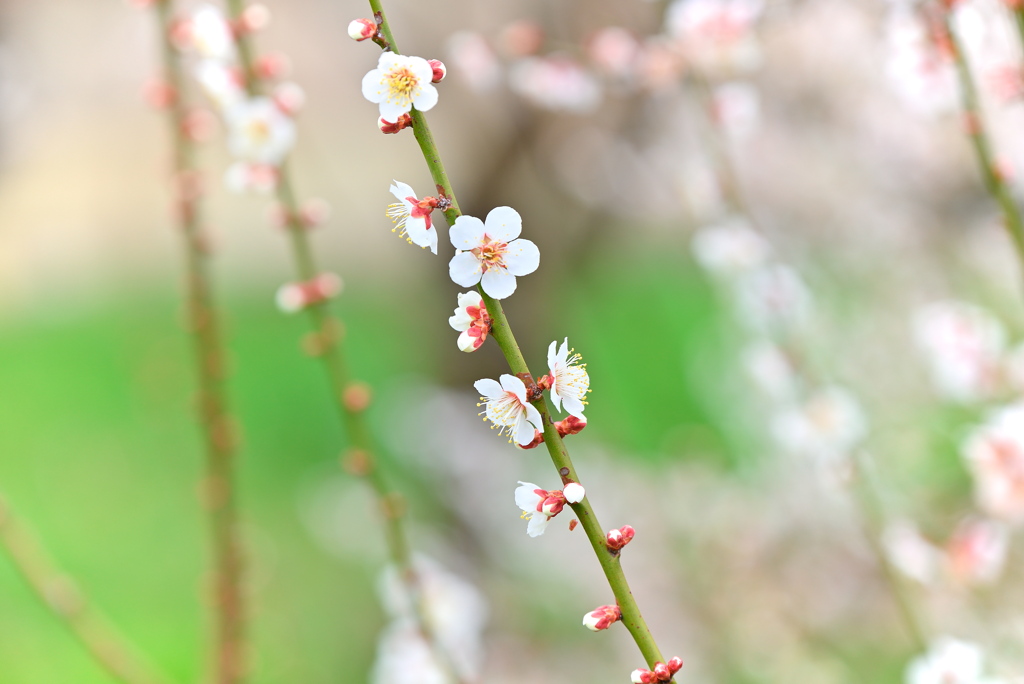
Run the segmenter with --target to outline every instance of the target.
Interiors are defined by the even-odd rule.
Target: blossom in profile
[[[586,403],[585,399],[589,391],[589,377],[584,364],[577,364],[581,359],[580,355],[569,349],[566,338],[556,351],[557,341],[551,343],[548,350],[548,364],[550,372],[550,393],[552,402],[560,412],[564,403],[566,413],[582,418]]]
[[[600,631],[608,628],[622,617],[621,609],[616,605],[605,605],[587,613],[583,618],[582,624],[592,631]]]
[[[479,348],[487,338],[491,327],[491,320],[480,294],[475,289],[458,295],[458,305],[449,321],[452,328],[461,333],[457,341],[458,348],[465,352],[472,352]]]
[[[429,247],[432,253],[437,254],[437,247],[438,243],[437,232],[432,226],[431,213],[438,205],[437,198],[429,196],[419,200],[410,185],[394,180],[389,190],[400,202],[390,204],[386,212],[388,217],[396,224],[395,229],[411,243],[424,248]]]
[[[1013,523],[1024,523],[1024,403],[1017,403],[1002,408],[993,413],[985,423],[967,437],[961,452],[974,479],[974,498],[978,507],[989,515]]]
[[[479,283],[487,294],[495,299],[503,299],[511,295],[516,290],[516,277],[534,272],[539,265],[539,250],[533,242],[525,239],[518,239],[522,229],[522,220],[518,212],[509,207],[498,207],[491,210],[484,221],[474,217],[464,215],[457,218],[449,233],[450,239],[458,251],[450,262],[449,269],[452,280],[463,287],[473,287]]]
[[[983,653],[978,645],[948,637],[939,637],[932,642],[927,653],[916,658],[908,665],[905,675],[905,684],[998,684],[995,680],[983,678]]]
[[[503,434],[508,431],[510,443],[514,440],[521,445],[529,444],[534,438],[535,431],[544,428],[539,411],[527,401],[525,384],[518,378],[509,374],[502,374],[499,382],[491,379],[479,379],[474,385],[484,402],[485,410],[482,414]]]
[[[414,107],[420,111],[428,111],[438,102],[438,92],[431,83],[434,75],[432,66],[423,58],[396,54],[392,52],[383,52],[379,58],[378,67],[367,73],[362,80],[362,92],[365,98],[374,103],[378,104],[381,118],[389,122],[395,122]]]
[[[250,163],[276,166],[280,164],[290,151],[295,141],[296,131],[293,119],[284,113],[271,98],[263,97],[255,97],[236,102],[225,111],[225,120],[229,134],[228,143],[230,151],[236,158]]]
[[[915,313],[912,324],[916,344],[923,351],[935,387],[945,398],[964,403],[975,401],[991,396],[999,386],[1006,334],[1000,322],[984,309],[968,303],[956,301],[941,301],[924,306]]]
[[[543,534],[548,524],[552,518],[562,511],[566,503],[566,498],[561,490],[544,490],[535,484],[520,481],[515,493],[515,503],[523,512],[521,517],[528,520],[527,532],[529,536],[536,537]]]

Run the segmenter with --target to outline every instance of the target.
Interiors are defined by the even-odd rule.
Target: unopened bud
[[[621,619],[622,615],[620,608],[616,605],[604,605],[586,614],[583,618],[583,625],[594,632],[608,629],[615,622]]]
[[[586,494],[584,487],[577,483],[573,482],[566,485],[563,490],[563,494],[567,502],[571,504],[576,504],[583,500]]]
[[[568,435],[577,434],[583,430],[587,426],[587,421],[585,417],[578,417],[571,415],[563,420],[555,423],[555,426],[558,431],[560,436],[564,437]]]
[[[386,134],[393,134],[397,133],[405,128],[413,126],[413,122],[410,114],[406,113],[399,118],[397,122],[392,122],[386,121],[382,116],[378,121],[378,126],[381,131]]]
[[[306,202],[299,212],[299,218],[303,226],[307,228],[312,228],[325,224],[330,217],[331,209],[329,203],[322,199],[318,198],[312,198]]]
[[[619,550],[629,543],[635,535],[635,530],[631,526],[627,525],[619,529],[614,529],[608,532],[606,538],[606,543],[609,549],[614,550]]]
[[[653,672],[645,669],[636,669],[631,674],[631,681],[634,684],[651,684],[656,681],[656,677]]]
[[[656,677],[661,681],[667,682],[672,679],[672,674],[666,664],[662,662],[657,662],[653,671]]]
[[[264,29],[269,25],[270,19],[270,11],[265,5],[254,3],[246,7],[242,12],[238,22],[238,27],[241,33],[252,33]]]
[[[175,101],[177,97],[177,92],[172,86],[162,79],[153,79],[144,85],[143,96],[147,104],[155,109],[165,109],[171,106]]]
[[[562,511],[565,505],[566,501],[565,497],[561,491],[555,490],[547,492],[548,496],[542,501],[539,511],[550,518],[556,515]]]
[[[353,40],[362,41],[372,38],[377,32],[377,24],[371,20],[362,18],[351,21],[348,27],[348,34]]]
[[[437,83],[443,80],[446,75],[446,67],[440,60],[432,59],[427,61],[432,69],[432,83]]]
[[[278,85],[274,90],[272,96],[274,102],[281,111],[285,114],[292,117],[296,116],[303,107],[305,103],[305,91],[297,84],[293,82],[286,82]]]
[[[355,413],[361,412],[368,408],[371,398],[371,393],[370,388],[367,384],[360,382],[354,382],[345,388],[342,395],[343,404],[348,411]]]
[[[291,64],[289,59],[284,53],[271,53],[260,56],[254,67],[254,71],[259,78],[270,80],[278,79],[283,77],[291,71]]]
[[[681,658],[677,656],[670,659],[667,663],[668,668],[673,675],[680,670],[683,665],[683,662]]]
[[[288,283],[279,288],[276,297],[278,308],[287,313],[293,313],[307,307],[324,301],[339,294],[343,284],[340,277],[332,273],[323,273],[309,281],[298,283]]]

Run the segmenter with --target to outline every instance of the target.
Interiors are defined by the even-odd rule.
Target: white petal
[[[567,364],[569,348],[568,347],[567,336],[563,341],[559,348],[556,359],[562,364],[565,365]]]
[[[532,513],[537,513],[537,505],[541,502],[541,497],[534,491],[542,488],[533,483],[519,481],[520,486],[515,491],[515,500],[518,507],[525,512]]]
[[[367,73],[362,80],[362,93],[365,98],[371,102],[376,103],[380,103],[384,98],[386,94],[386,86],[382,85],[383,73],[378,68]]]
[[[518,239],[511,242],[508,246],[508,250],[503,258],[505,265],[513,275],[520,276],[529,274],[537,270],[540,260],[539,248],[532,241],[524,239]]]
[[[413,99],[413,105],[417,110],[425,112],[434,107],[438,101],[438,92],[436,88],[430,84],[431,77],[428,77],[425,82],[421,81],[421,90],[418,96]]]
[[[415,244],[421,247],[431,247],[436,255],[437,247],[436,231],[432,228],[427,228],[427,223],[425,218],[414,217],[410,216],[405,223],[405,228],[408,238]]]
[[[553,341],[549,346],[547,356],[547,361],[549,369],[552,373],[554,371],[554,367],[556,360],[556,351],[557,341]]]
[[[467,353],[475,351],[478,347],[476,343],[481,338],[468,335],[468,331],[464,331],[459,336],[457,340],[457,345],[460,350]]]
[[[406,202],[406,198],[410,197],[416,197],[414,190],[407,184],[394,180],[390,188],[390,192],[399,200],[404,203]]]
[[[516,427],[514,437],[517,443],[522,446],[528,444],[533,441],[535,434],[535,427],[529,422],[524,414],[519,417]]]
[[[480,282],[485,292],[491,297],[495,299],[500,300],[508,297],[516,291],[516,277],[503,268],[490,268],[482,274]]]
[[[389,72],[397,67],[408,66],[408,57],[391,52],[384,52],[379,56],[378,69],[383,73]]]
[[[380,115],[385,121],[394,123],[400,119],[402,115],[409,112],[412,107],[408,104],[401,104],[392,102],[385,100],[379,101],[379,111]]]
[[[577,483],[570,483],[564,487],[563,492],[567,502],[571,504],[579,503],[585,496],[585,490],[583,486]]]
[[[519,399],[521,403],[526,404],[526,387],[522,380],[510,374],[504,374],[500,376],[500,382],[501,386],[504,391],[512,392]]]
[[[525,403],[526,415],[526,419],[534,425],[539,430],[543,431],[543,422],[539,411],[531,404]]]
[[[489,400],[493,400],[502,397],[505,391],[499,383],[492,379],[481,379],[474,383],[474,387],[480,395]]]
[[[561,398],[564,403],[564,407],[566,412],[578,418],[582,418],[585,406],[579,398],[569,395],[567,395]]]
[[[453,245],[456,249],[463,250],[470,250],[480,246],[486,231],[484,224],[481,220],[475,217],[463,215],[457,218],[455,222],[451,227],[449,235]]]
[[[473,289],[468,292],[458,294],[458,303],[459,307],[464,309],[472,306],[483,307],[483,300],[479,293]]]
[[[527,532],[530,537],[536,537],[543,534],[551,518],[539,513],[532,516],[528,524]]]
[[[510,242],[515,239],[521,234],[522,226],[521,215],[510,207],[505,206],[492,209],[488,214],[485,220],[487,234],[492,238],[504,242]]]
[[[449,273],[451,278],[455,283],[465,287],[471,287],[480,282],[482,269],[481,263],[473,253],[464,251],[456,253],[449,263]]]
[[[552,403],[557,411],[562,412],[562,396],[558,393],[558,389],[556,385],[552,385],[549,392]]]
[[[472,320],[466,312],[465,308],[460,307],[455,310],[454,315],[449,318],[449,325],[455,330],[461,332],[465,331],[472,325]]]

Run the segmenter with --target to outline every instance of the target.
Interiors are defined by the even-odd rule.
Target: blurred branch
[[[229,419],[224,381],[225,364],[219,312],[214,305],[208,265],[209,255],[199,213],[200,184],[194,158],[194,143],[188,131],[185,85],[180,62],[171,38],[174,4],[169,0],[162,0],[153,4],[159,23],[165,85],[170,94],[167,116],[173,147],[173,175],[176,197],[176,216],[185,247],[188,325],[192,338],[199,386],[198,419],[204,439],[206,468],[203,504],[207,511],[211,536],[214,572],[211,601],[215,620],[214,652],[215,656],[215,683],[234,684],[243,679],[246,666],[244,593],[242,589],[243,566],[238,530],[235,478],[232,468],[237,454],[234,427]]]
[[[113,677],[124,684],[168,684],[170,680],[156,672],[155,668],[143,660],[133,645],[106,620],[89,602],[69,578],[57,571],[32,536],[15,518],[4,498],[0,495],[0,542],[16,568],[43,604],[47,606],[57,618],[65,624],[100,665]]]
[[[622,620],[650,667],[665,660],[646,623],[633,596],[620,563],[620,554],[608,548],[605,534],[586,496],[582,501],[571,505],[587,535],[622,613]],[[415,108],[410,111],[415,137],[438,190],[450,201],[450,205],[443,213],[451,226],[461,214],[456,197],[425,116],[422,112]],[[492,335],[502,352],[513,374],[532,377],[499,301],[492,298],[477,286],[492,320]],[[553,463],[564,483],[579,481],[568,452],[550,416],[546,400],[542,394],[532,403],[540,413],[544,427],[544,442]],[[371,10],[378,21],[380,33],[389,48],[396,54],[400,54],[380,0],[368,0]]]

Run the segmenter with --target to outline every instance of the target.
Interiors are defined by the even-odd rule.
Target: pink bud
[[[177,92],[172,86],[162,79],[155,79],[146,83],[144,87],[143,95],[147,104],[156,109],[164,109],[169,107],[174,103],[177,98]]]
[[[246,7],[242,12],[238,22],[238,27],[241,33],[252,33],[264,29],[269,25],[270,19],[270,11],[265,5],[254,3]]]
[[[655,665],[654,672],[655,676],[661,681],[670,681],[672,677],[669,667],[664,663],[658,661]]]
[[[673,675],[680,670],[683,665],[682,659],[677,656],[670,658],[667,664],[668,668]]]
[[[562,511],[566,502],[565,497],[560,491],[555,490],[551,492],[547,492],[548,496],[542,501],[538,508],[539,511],[549,517],[553,517]]]
[[[367,19],[358,19],[351,21],[348,27],[348,34],[353,40],[362,41],[372,38],[377,32],[377,24],[371,20]]]
[[[645,669],[636,669],[631,674],[631,681],[634,684],[651,684],[657,680],[653,672]]]
[[[444,79],[446,75],[446,67],[440,60],[432,59],[427,61],[432,69],[433,74],[432,79],[432,83],[437,83]]]
[[[564,487],[563,492],[566,501],[571,504],[579,503],[585,496],[585,489],[579,483],[569,483]]]
[[[329,219],[331,212],[331,207],[324,199],[314,198],[306,202],[299,212],[299,217],[304,227],[309,228],[313,228],[324,224]]]
[[[408,127],[412,127],[413,122],[410,114],[406,113],[399,118],[397,122],[389,122],[382,118],[378,119],[378,126],[381,131],[386,134],[394,134]]]
[[[635,534],[635,530],[631,526],[627,525],[619,529],[607,532],[606,543],[609,549],[614,550],[620,550],[631,541]]]
[[[297,283],[289,283],[282,286],[277,292],[276,299],[279,308],[286,313],[292,313],[326,300],[340,293],[342,286],[342,281],[337,275],[330,273],[323,273],[309,281]]]
[[[605,605],[597,608],[584,616],[583,621],[583,625],[594,632],[610,628],[609,627],[615,622],[621,619],[622,616],[621,611],[617,605]]]
[[[181,122],[182,129],[185,134],[190,140],[198,142],[204,142],[210,139],[217,125],[217,118],[209,111],[205,109],[193,109],[186,113]]]
[[[274,102],[283,113],[294,118],[305,104],[305,92],[298,84],[291,82],[286,82],[278,85],[274,90],[272,97]]]
[[[281,78],[287,74],[291,68],[290,59],[284,54],[279,52],[266,54],[258,58],[255,65],[254,70],[257,76],[263,79],[271,80]]]
[[[582,431],[587,426],[587,421],[585,417],[578,417],[570,415],[563,420],[555,423],[556,428],[562,437],[572,434],[576,434]]]

